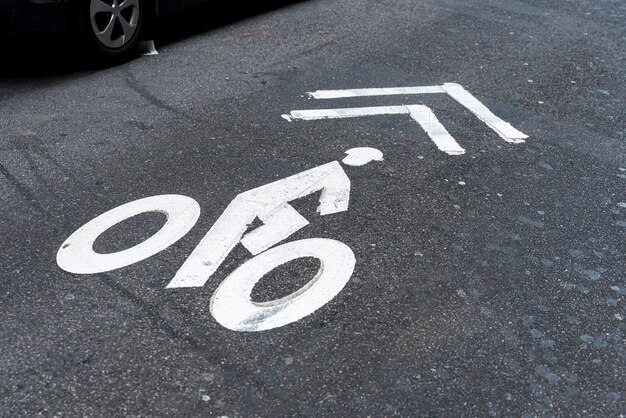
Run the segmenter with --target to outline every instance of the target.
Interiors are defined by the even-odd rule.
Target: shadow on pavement
[[[299,3],[306,0],[244,0],[242,1],[221,2],[215,1],[206,6],[202,6],[165,16],[156,22],[153,35],[159,45],[174,43],[182,39],[239,21],[293,4]],[[219,3],[219,8],[215,5]]]
[[[75,34],[38,34],[36,35],[23,35],[4,38],[3,62],[0,66],[0,78],[4,80],[61,76],[79,72],[103,70],[139,58],[135,56],[121,62],[105,62],[94,57],[83,46]],[[147,39],[156,39],[157,45],[170,44],[195,35],[283,7],[300,2],[305,0],[274,0],[266,1],[245,0],[233,2],[220,2],[218,7],[215,2],[205,5],[191,8],[161,17],[152,22],[151,27],[143,37]]]

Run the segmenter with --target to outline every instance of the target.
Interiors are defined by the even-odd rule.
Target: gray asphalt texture
[[[456,0],[314,0],[248,13],[232,10],[230,17],[205,19],[197,10],[167,19],[157,33],[158,57],[140,57],[111,68],[86,67],[80,58],[38,60],[39,47],[24,52],[27,65],[15,57],[5,61],[0,87],[0,251],[0,416],[8,416],[554,416],[618,416],[626,414],[626,114],[625,97],[626,5],[621,0],[486,0],[471,2]],[[218,324],[209,313],[209,299],[219,284],[251,255],[239,245],[204,288],[164,289],[167,283],[236,194],[340,158],[347,149],[362,146],[380,148],[386,161],[345,169],[352,182],[350,210],[324,218],[315,214],[315,195],[293,203],[312,223],[287,240],[325,236],[345,243],[354,251],[358,263],[349,284],[332,301],[308,317],[282,328],[256,333],[231,332]],[[191,196],[202,206],[201,218],[188,235],[166,250],[137,264],[107,273],[81,276],[62,271],[54,260],[60,244],[80,226],[109,209],[142,197],[170,193]],[[322,89],[436,85],[446,82],[461,83],[499,116],[530,136],[525,144],[507,144],[460,105],[443,96],[381,97],[324,101],[307,99],[304,92]],[[468,153],[454,158],[437,150],[422,130],[406,115],[288,123],[280,115],[296,109],[408,104],[428,104]],[[265,277],[253,291],[255,301],[271,300],[292,293],[312,277],[319,264],[309,259],[292,262]],[[144,214],[111,229],[97,240],[94,249],[104,252],[122,250],[148,237],[162,225],[164,216]]]

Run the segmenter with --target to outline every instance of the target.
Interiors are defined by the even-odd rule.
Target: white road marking
[[[498,134],[501,138],[510,143],[523,143],[528,136],[494,114],[475,97],[462,86],[455,83],[446,83],[440,86],[429,86],[382,88],[349,89],[339,90],[320,90],[307,93],[315,99],[332,99],[374,96],[430,94],[447,94],[472,113]],[[466,153],[437,119],[430,108],[420,105],[403,105],[401,106],[386,106],[326,109],[296,110],[281,116],[289,121],[300,120],[313,120],[343,118],[380,115],[401,114],[409,113],[422,127],[429,135],[439,149],[451,155],[460,155]]]
[[[497,133],[504,140],[511,143],[523,143],[528,136],[515,128],[511,125],[495,115],[485,106],[459,84],[451,83],[446,83],[442,86],[446,92],[459,103],[465,107]]]
[[[259,217],[263,221],[263,225],[245,235],[241,240],[242,245],[249,250],[251,254],[256,255],[262,252],[296,232],[309,224],[308,220],[305,218],[289,204],[286,203],[277,208],[267,216]]]
[[[336,240],[317,238],[294,241],[275,247],[251,259],[238,268],[225,279],[215,292],[211,300],[210,310],[215,319],[223,326],[234,331],[261,331],[280,327],[296,321],[312,313],[333,299],[344,287],[352,275],[356,260],[353,252],[348,246]],[[305,257],[314,257],[321,261],[320,269],[312,280],[297,291],[283,298],[269,302],[259,303],[251,301],[251,293],[256,283],[265,275],[277,267],[290,261]]]
[[[261,331],[283,326],[309,315],[333,299],[344,287],[353,273],[356,261],[353,250],[337,240],[318,238],[299,240],[273,247],[310,223],[288,203],[321,191],[318,213],[325,215],[348,210],[351,184],[341,165],[334,161],[237,195],[187,259],[166,287],[171,288],[204,286],[234,248],[240,242],[254,257],[232,272],[220,285],[211,299],[210,312],[221,325],[235,331]],[[201,209],[195,200],[181,195],[161,195],[138,200],[115,208],[93,219],[71,235],[57,252],[57,263],[64,271],[80,274],[92,274],[113,270],[139,262],[165,249],[184,236],[197,223]],[[422,105],[402,105],[329,109],[295,110],[282,117],[288,120],[313,120],[382,115],[407,114],[418,123],[440,150],[450,155],[466,153],[440,122],[430,108]],[[493,114],[490,110],[458,84],[447,83],[441,86],[377,89],[319,91],[310,93],[316,99],[393,95],[447,93],[510,143],[522,143],[527,136]],[[270,271],[290,261],[310,256],[321,260],[320,269],[312,280],[291,295],[270,302],[258,303],[251,300],[252,288]],[[167,221],[157,233],[134,247],[111,254],[96,253],[93,249],[94,241],[108,229],[127,219],[145,212],[159,212],[167,215]],[[383,153],[374,148],[362,147],[348,150],[342,162],[347,165],[361,166],[373,161],[383,161]],[[264,223],[249,233],[249,227],[258,218]]]
[[[233,200],[169,283],[167,288],[203,286],[239,242],[255,256],[238,268],[223,281],[211,298],[210,311],[221,325],[236,331],[261,331],[286,325],[312,313],[333,299],[344,287],[352,274],[356,262],[354,254],[348,246],[336,240],[319,238],[295,241],[268,249],[309,224],[307,220],[287,202],[321,191],[318,212],[323,215],[346,211],[349,205],[350,181],[338,161],[334,161],[240,194]],[[200,214],[200,207],[196,201],[188,197],[177,195],[160,195],[134,201],[105,212],[78,229],[62,245],[57,254],[57,263],[63,270],[79,274],[91,274],[105,272],[139,262],[165,249],[185,235],[195,224]],[[320,268],[315,277],[299,290],[284,298],[264,303],[256,303],[251,300],[252,287],[266,274],[285,263],[302,257],[312,257],[320,260]],[[134,247],[111,254],[100,254],[93,251],[93,243],[105,231],[123,221],[146,212],[166,213],[167,221],[157,233]],[[357,148],[347,151],[359,165],[375,160],[382,160],[382,152],[372,148]],[[251,232],[245,233],[256,217],[264,224]]]
[[[422,105],[411,105],[407,106],[385,106],[353,108],[327,109],[303,110],[291,111],[288,117],[293,120],[313,120],[370,116],[400,114],[409,114],[425,131],[440,150],[450,155],[460,155],[465,153],[465,151],[448,132],[436,117],[430,108]]]
[[[461,155],[465,153],[465,151],[456,141],[439,121],[431,109],[425,106],[419,105],[412,105],[410,106],[406,106],[409,110],[412,118],[419,123],[421,127],[425,130],[438,149],[450,155]]]
[[[247,249],[256,254],[278,243],[308,224],[287,202],[321,191],[320,204],[318,211],[322,216],[348,210],[350,187],[350,181],[339,163],[334,161],[240,194],[233,200],[169,283],[166,288],[191,287],[202,287],[222,263],[235,246],[241,241]],[[267,224],[244,236],[248,227],[257,217]]]
[[[384,88],[345,89],[343,90],[320,90],[306,93],[313,98],[318,99],[331,99],[342,98],[359,97],[376,96],[399,95],[431,94],[440,93],[447,93],[442,86],[423,86],[421,87],[406,87]]]
[[[346,151],[347,156],[341,161],[346,165],[353,166],[362,166],[367,164],[372,161],[383,161],[383,153],[379,150],[375,148],[365,147],[359,147],[357,148],[353,148]]]
[[[380,106],[376,107],[343,108],[333,109],[298,110],[291,111],[288,115],[283,115],[284,118],[288,118],[290,120],[316,120],[327,119],[346,118],[381,115],[402,114],[409,114],[410,112],[406,106]]]
[[[71,273],[80,274],[91,274],[109,271],[130,265],[148,258],[170,246],[181,238],[194,226],[200,215],[200,208],[197,202],[191,198],[179,195],[159,195],[130,202],[103,213],[80,228],[69,237],[61,246],[57,253],[57,263],[63,269]],[[167,215],[167,221],[159,231],[146,240],[135,246],[119,252],[107,254],[96,253],[93,249],[93,243],[104,232],[115,225],[131,217],[148,212],[158,212]]]

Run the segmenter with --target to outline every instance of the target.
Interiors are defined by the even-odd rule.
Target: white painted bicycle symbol
[[[340,241],[324,238],[303,239],[275,246],[310,223],[288,203],[321,190],[319,214],[323,216],[349,210],[350,181],[338,161],[334,161],[237,195],[168,284],[167,288],[202,287],[216,271],[239,242],[254,256],[229,275],[214,292],[209,311],[222,326],[237,331],[259,331],[280,327],[305,317],[326,304],[340,292],[352,275],[356,261],[352,250]],[[69,273],[94,274],[113,270],[139,262],[165,249],[183,237],[197,223],[201,209],[195,200],[182,195],[160,195],[137,200],[108,211],[82,226],[64,242],[57,254],[57,264]],[[436,86],[340,90],[319,90],[308,94],[315,99],[355,98],[373,96],[398,96],[432,94],[447,94],[481,120],[507,142],[515,144],[523,143],[528,136],[494,114],[474,96],[458,84],[447,83]],[[438,149],[449,155],[463,155],[465,151],[438,120],[431,109],[422,105],[407,105],[326,109],[296,110],[282,116],[289,121],[347,118],[366,116],[408,114],[423,128]],[[312,257],[320,260],[321,266],[315,277],[299,290],[286,297],[269,302],[258,303],[251,300],[252,290],[262,277],[282,264],[302,257]],[[96,253],[93,249],[94,241],[107,230],[125,220],[145,212],[160,212],[168,216],[165,225],[154,235],[134,247],[111,254]],[[343,164],[358,166],[382,159],[382,152],[372,148],[355,148],[348,151]],[[247,232],[257,217],[263,222],[262,226]]]
[[[334,161],[240,194],[228,206],[166,287],[172,288],[204,286],[239,242],[254,256],[231,273],[219,286],[211,299],[210,312],[220,325],[235,331],[257,331],[273,329],[296,321],[312,313],[333,299],[344,287],[352,275],[356,261],[353,251],[341,241],[325,238],[302,239],[275,246],[310,223],[288,203],[321,190],[319,214],[323,216],[348,210],[351,183],[339,162]],[[57,263],[63,270],[78,274],[92,274],[110,271],[139,262],[165,249],[183,237],[196,223],[200,214],[200,207],[194,199],[180,195],[160,195],[141,199],[122,205],[100,215],[77,230],[62,244],[57,254]],[[256,283],[266,274],[285,263],[303,257],[318,258],[321,266],[314,278],[297,291],[283,298],[261,304],[251,300],[251,293]],[[145,212],[159,212],[167,215],[167,221],[159,231],[143,242],[129,249],[109,254],[96,253],[93,249],[94,240],[118,223]],[[382,152],[371,148],[350,149],[343,161],[347,165],[360,166],[374,160],[382,160]],[[264,224],[250,232],[246,232],[257,217]]]

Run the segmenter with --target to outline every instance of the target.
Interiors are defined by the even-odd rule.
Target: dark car
[[[112,58],[124,56],[134,51],[149,23],[158,16],[196,5],[207,3],[208,0],[0,0],[0,28],[9,33],[41,33],[52,32],[77,34],[80,40],[84,41],[98,54]]]

